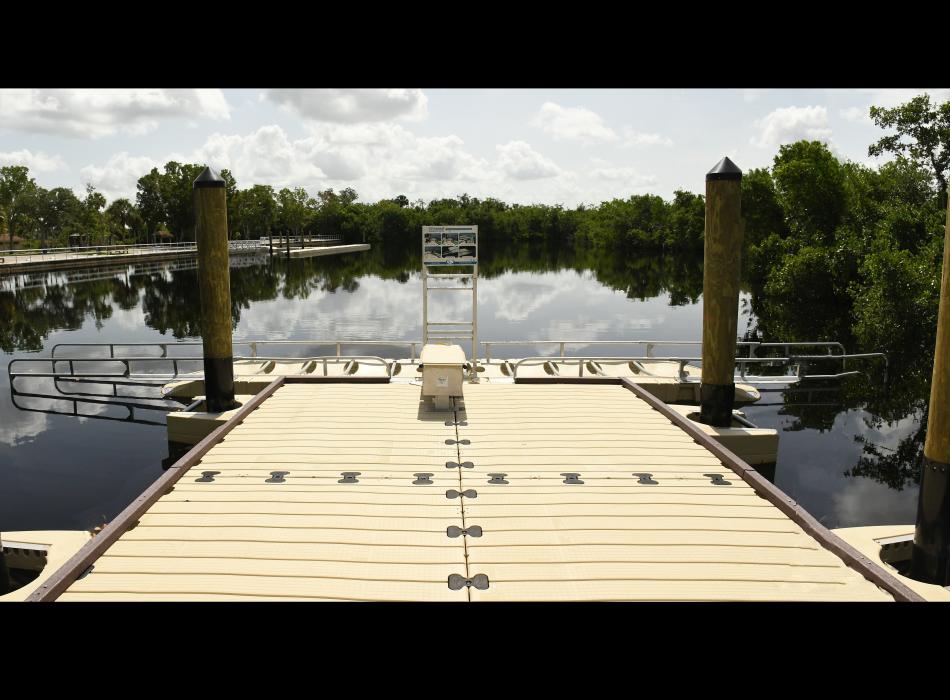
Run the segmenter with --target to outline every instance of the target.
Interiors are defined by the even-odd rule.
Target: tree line
[[[746,269],[763,283],[774,267],[782,269],[770,278],[772,290],[779,290],[788,276],[821,270],[833,274],[809,292],[813,298],[829,291],[838,299],[870,253],[878,254],[866,265],[866,275],[884,274],[873,269],[886,256],[881,241],[892,245],[891,266],[898,264],[893,249],[915,254],[935,235],[936,213],[946,206],[947,171],[950,160],[950,102],[934,106],[925,94],[895,109],[871,108],[871,116],[880,127],[895,130],[869,147],[869,155],[896,154],[896,160],[876,170],[836,158],[822,143],[805,141],[780,147],[771,167],[748,171],[743,178],[743,214],[746,220]],[[280,189],[258,184],[240,190],[230,171],[222,170],[228,197],[229,236],[237,240],[284,234],[342,235],[347,242],[371,242],[391,250],[419,244],[420,227],[427,224],[478,224],[482,246],[541,243],[607,250],[620,255],[642,251],[698,252],[703,249],[704,196],[680,190],[669,200],[647,194],[575,207],[509,204],[494,198],[460,197],[410,202],[405,195],[364,204],[353,189],[319,191],[314,197],[301,187]],[[69,188],[44,189],[36,184],[25,166],[0,167],[0,242],[35,247],[176,240],[194,240],[192,184],[204,166],[173,161],[140,177],[134,202],[123,197],[110,203],[90,185],[81,199]]]

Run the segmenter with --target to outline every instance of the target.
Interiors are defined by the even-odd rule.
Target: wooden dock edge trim
[[[593,376],[579,377],[556,377],[515,377],[514,384],[612,384],[617,385],[621,383],[621,378],[617,377],[605,377]]]
[[[823,546],[841,559],[846,565],[862,574],[865,578],[894,596],[898,602],[926,602],[925,599],[829,530],[790,497],[769,481],[738,456],[707,435],[687,418],[675,412],[645,389],[629,379],[621,378],[622,385],[649,404],[692,437],[698,443],[711,452],[752,487],[755,492],[770,502],[800,526]]]
[[[285,376],[275,378],[269,385],[241,407],[228,421],[217,428],[192,448],[106,526],[98,535],[94,537],[29,596],[24,600],[28,602],[52,602],[64,591],[120,537],[136,523],[139,519],[156,501],[225,436],[285,383]]]
[[[360,384],[369,383],[373,384],[378,383],[390,383],[390,377],[386,376],[319,376],[297,375],[286,375],[284,378],[286,384],[331,383],[355,383]]]

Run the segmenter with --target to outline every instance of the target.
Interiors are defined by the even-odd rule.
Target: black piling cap
[[[706,174],[706,181],[717,180],[741,180],[742,172],[728,157],[724,157]]]
[[[226,183],[225,182],[218,173],[209,167],[206,167],[205,170],[196,179],[193,184],[194,189],[205,187],[217,187],[224,188]]]

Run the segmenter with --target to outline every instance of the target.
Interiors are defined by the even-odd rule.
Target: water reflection
[[[54,344],[84,342],[165,342],[176,339],[199,340],[198,291],[194,261],[3,278],[0,282],[0,414],[0,530],[91,527],[114,515],[157,476],[170,455],[162,428],[97,420],[95,416],[113,418],[112,409],[91,406],[78,418],[16,409],[5,372],[10,360],[40,353],[46,358]],[[810,382],[766,392],[760,403],[745,410],[754,423],[782,431],[775,482],[829,527],[913,521],[926,414],[930,359],[910,355],[892,357],[888,385],[872,365],[865,376],[833,382]],[[697,340],[701,333],[702,258],[683,257],[608,258],[565,248],[521,248],[484,250],[479,281],[479,335],[482,340],[605,339]],[[418,250],[381,247],[366,254],[296,260],[266,259],[231,270],[232,314],[235,339],[367,339],[418,340],[421,336],[421,290]],[[830,308],[804,310],[763,302],[752,287],[742,295],[740,326],[750,340],[840,340],[856,351],[847,315]],[[433,320],[450,320],[466,312],[464,295],[451,295],[433,311]],[[493,357],[549,354],[553,347],[529,346],[493,350]],[[568,347],[569,355],[590,352],[582,345]],[[305,354],[315,349],[299,347],[292,353]],[[385,349],[363,348],[360,352],[379,353]]]

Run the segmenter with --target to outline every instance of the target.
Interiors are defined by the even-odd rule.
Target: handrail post
[[[915,579],[942,586],[950,585],[950,360],[947,356],[950,351],[950,241],[950,207],[948,207],[945,234],[940,296],[928,421],[924,451],[910,576]]]
[[[235,408],[234,392],[228,236],[225,181],[208,166],[195,181],[193,186],[196,216],[196,236],[199,288],[202,313],[202,332],[206,405],[206,412],[222,412]]]
[[[731,427],[735,390],[735,361],[737,334],[740,261],[743,227],[741,219],[741,170],[727,158],[723,158],[706,176],[703,308],[702,368],[700,421],[716,427]]]

